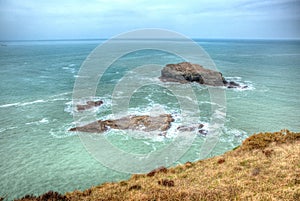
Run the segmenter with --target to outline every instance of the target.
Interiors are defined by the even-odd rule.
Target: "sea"
[[[59,40],[57,41],[17,41],[1,42],[0,51],[0,189],[0,196],[9,200],[29,194],[37,195],[50,191],[56,191],[62,193],[77,190],[83,190],[103,183],[129,179],[132,173],[115,170],[103,164],[91,153],[87,150],[79,133],[67,131],[76,125],[73,114],[78,113],[74,107],[74,87],[85,61],[92,51],[107,40]],[[195,43],[203,48],[215,65],[225,78],[248,87],[241,89],[223,89],[226,106],[226,117],[216,144],[206,158],[222,154],[240,145],[244,139],[255,133],[280,131],[282,128],[300,132],[300,40],[226,40],[194,39]],[[130,131],[109,130],[101,134],[86,134],[90,135],[100,135],[115,146],[129,153],[146,154],[168,146],[176,136],[176,129],[180,124],[181,114],[179,100],[176,94],[160,85],[158,78],[151,78],[154,83],[137,87],[132,94],[129,101],[128,114],[136,115],[149,114],[156,110],[171,114],[175,119],[166,135],[138,136],[132,135]],[[123,55],[108,67],[98,83],[94,96],[86,99],[102,100],[104,104],[86,111],[94,114],[97,119],[112,119],[112,106],[118,107],[112,99],[114,92],[122,97],[122,86],[115,90],[118,83],[125,77],[134,82],[144,76],[133,72],[138,60],[138,65],[154,64],[163,67],[167,64],[183,62],[183,58],[158,50],[145,49]],[[203,124],[205,129],[210,127],[213,103],[207,86],[191,83],[195,97],[184,97],[198,105],[200,113],[197,122]],[[201,146],[209,136],[202,134],[197,134],[192,144],[183,155],[171,164],[171,166],[201,159],[198,154]]]

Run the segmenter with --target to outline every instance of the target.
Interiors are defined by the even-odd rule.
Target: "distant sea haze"
[[[101,183],[129,178],[129,174],[117,172],[105,167],[95,160],[85,149],[76,133],[67,130],[74,126],[72,103],[72,94],[74,83],[81,65],[90,52],[105,40],[98,40],[52,41],[19,41],[1,42],[0,51],[0,123],[0,155],[2,162],[0,166],[0,196],[7,195],[8,199],[20,197],[26,194],[40,194],[51,190],[63,193],[77,189],[82,190]],[[219,142],[210,156],[221,154],[237,146],[249,135],[263,131],[276,131],[286,128],[296,132],[300,130],[300,41],[278,40],[205,40],[197,39],[196,42],[200,44],[214,61],[219,70],[228,79],[249,87],[245,89],[226,89],[226,119]],[[173,115],[175,119],[167,137],[158,136],[141,138],[137,139],[117,130],[109,130],[103,134],[111,143],[123,149],[136,153],[145,153],[162,148],[172,141],[172,134],[181,118],[178,102],[171,92],[155,84],[139,88],[133,95],[129,106],[132,114],[143,114],[149,112],[155,107],[163,107],[165,111]],[[181,58],[171,54],[157,50],[142,50],[125,55],[113,64],[99,82],[99,88],[94,99],[103,101],[103,105],[92,110],[99,119],[111,119],[111,95],[116,84],[125,74],[131,71],[133,66],[152,63],[162,65],[182,62]],[[207,87],[193,84],[200,111],[199,121],[208,127],[211,112],[211,103]],[[177,163],[197,160],[198,149],[205,140],[205,136],[198,135],[191,148]],[[132,79],[142,79],[137,74],[132,74]]]

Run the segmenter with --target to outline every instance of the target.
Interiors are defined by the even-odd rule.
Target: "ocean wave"
[[[245,131],[241,129],[226,127],[227,126],[223,126],[222,129],[222,133],[220,137],[220,141],[226,143],[231,144],[231,146],[236,146],[237,144],[241,144],[243,140],[247,137],[248,137],[248,133]]]
[[[50,96],[51,97],[53,98],[63,96],[68,95],[73,93],[73,91],[69,91],[71,92],[66,92],[54,95]]]
[[[73,75],[76,71],[76,69],[74,67],[77,65],[75,64],[70,64],[67,66],[63,66],[62,69],[72,73]]]
[[[71,114],[72,116],[74,111],[73,110],[73,101],[69,101],[65,103],[66,107],[65,105],[64,111]]]
[[[24,124],[29,125],[35,124],[36,125],[44,124],[48,124],[49,122],[50,121],[46,118],[44,118],[38,121],[28,122]]]
[[[72,77],[77,78],[89,78],[91,76],[85,76],[75,75]]]
[[[12,103],[8,104],[0,105],[0,108],[3,108],[15,106],[25,106],[34,104],[39,103],[44,103],[48,101],[44,100],[40,99],[41,100],[37,100],[28,102],[25,102],[21,103],[23,102]]]
[[[260,56],[266,56],[270,57],[279,56],[279,57],[284,56],[300,56],[300,54],[298,53],[283,53],[279,54],[264,54]]]
[[[174,109],[174,108],[169,107],[169,106],[156,103],[150,99],[151,102],[145,107],[133,107],[128,109],[128,114],[135,115],[146,115],[157,116],[161,114],[171,114],[175,112]]]
[[[66,107],[65,105],[64,111],[70,114],[71,115],[73,115],[78,112],[84,112],[95,113],[95,114],[100,112],[100,111],[102,112],[109,109],[111,107],[112,103],[110,96],[99,97],[95,96],[96,97],[90,97],[79,99],[72,99],[72,100],[65,103]],[[74,108],[72,107],[78,105],[82,105],[86,104],[87,101],[97,101],[99,100],[103,101],[103,104],[101,106],[97,107],[93,107],[88,109],[84,111],[78,111],[76,107]]]
[[[45,100],[46,99],[40,99],[32,101],[26,102],[20,102],[12,103],[1,105],[0,104],[0,108],[15,107],[27,106],[29,105],[45,103],[49,102],[60,101],[69,100],[69,98],[55,98],[53,99],[53,97],[57,97],[61,95],[55,95],[53,96],[51,96],[50,98]],[[69,92],[68,93],[64,93],[64,94],[68,94]],[[52,97],[52,100],[51,98],[51,97]]]
[[[73,128],[75,124],[73,123],[68,123],[64,125],[54,129],[50,129],[49,133],[52,137],[60,139],[60,138],[64,138],[78,135],[77,132],[70,132],[69,129]]]
[[[148,145],[150,145],[152,141],[153,142],[165,142],[165,139],[166,137],[162,135],[159,135],[163,132],[159,131],[153,131],[149,132],[133,130],[122,130],[114,129],[110,129],[103,134],[108,137],[113,136],[122,136],[123,139],[125,136],[125,139],[129,140],[130,137],[133,140],[139,140],[143,139],[143,140],[147,140]],[[146,145],[145,141],[143,141],[145,143]]]
[[[12,126],[10,127],[4,128],[0,128],[0,133],[8,130],[12,130],[17,128],[19,127]]]

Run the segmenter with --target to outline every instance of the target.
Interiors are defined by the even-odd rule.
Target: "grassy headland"
[[[181,200],[285,200],[300,200],[300,133],[294,133],[287,130],[273,133],[263,133],[255,134],[246,139],[239,147],[222,155],[192,163],[190,162],[168,169],[164,168],[160,168],[147,174],[139,175],[134,175],[128,180],[115,183],[106,183],[86,190],[82,192],[78,191],[71,192],[61,195],[55,192],[49,192],[38,197],[32,196],[25,197],[19,200],[68,200],[72,201],[83,200],[109,200],[113,201],[118,200]]]

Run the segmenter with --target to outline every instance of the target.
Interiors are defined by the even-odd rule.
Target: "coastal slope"
[[[280,132],[255,134],[246,139],[239,147],[220,156],[194,162],[190,162],[168,169],[161,167],[147,174],[139,175],[134,175],[128,180],[115,183],[106,183],[86,190],[82,192],[78,191],[71,192],[61,195],[55,192],[49,192],[38,197],[32,196],[28,196],[19,200],[300,200],[300,133],[296,133],[285,130],[281,130]]]

